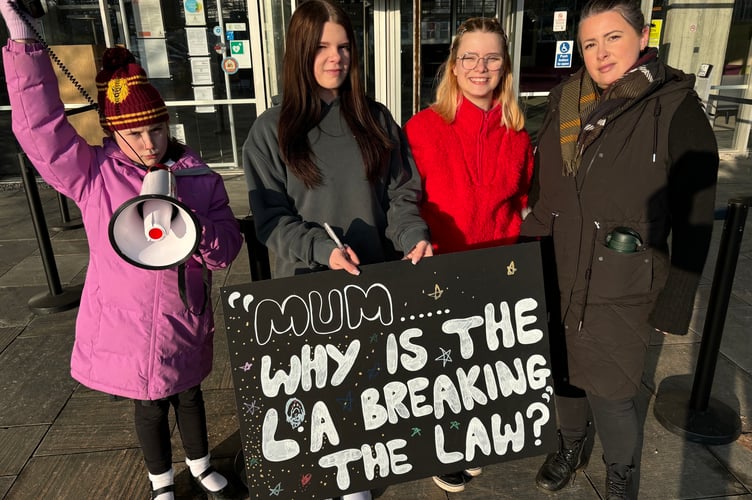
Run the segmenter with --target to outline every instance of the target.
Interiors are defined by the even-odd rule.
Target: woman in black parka
[[[536,154],[536,177],[531,195],[532,211],[522,224],[522,236],[551,237],[560,301],[560,316],[552,321],[552,358],[562,354],[556,346],[567,349],[562,362],[553,364],[560,439],[559,451],[549,455],[537,475],[537,486],[553,492],[564,487],[586,460],[582,453],[590,410],[602,445],[607,472],[607,499],[637,498],[643,429],[635,407],[651,331],[686,335],[693,307],[693,300],[707,254],[712,230],[718,157],[716,140],[693,87],[694,77],[659,62],[656,50],[647,47],[649,31],[638,2],[627,0],[590,0],[582,10],[577,39],[586,66],[551,92]]]

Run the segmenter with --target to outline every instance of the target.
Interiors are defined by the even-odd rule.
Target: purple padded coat
[[[89,388],[118,396],[142,400],[156,400],[172,395],[199,384],[211,372],[214,328],[211,300],[201,315],[187,310],[179,294],[177,267],[164,270],[145,270],[125,262],[115,251],[109,241],[108,228],[112,215],[122,203],[139,195],[145,171],[133,164],[112,140],[106,138],[102,147],[88,145],[67,121],[59,94],[57,80],[47,54],[41,45],[19,43],[9,40],[2,53],[12,113],[13,131],[32,164],[47,183],[77,204],[81,212],[89,246],[89,260],[76,326],[76,334],[71,361],[71,377]],[[171,168],[176,174],[176,188],[179,200],[192,209],[200,222],[201,234],[198,249],[209,270],[223,269],[236,257],[242,245],[242,238],[221,177],[210,170],[196,154],[186,147],[186,152]],[[200,258],[194,256],[186,262],[186,295],[190,308],[199,312],[205,299]]]

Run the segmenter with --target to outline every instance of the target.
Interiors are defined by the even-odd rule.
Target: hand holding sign
[[[331,271],[222,289],[249,487],[253,498],[319,498],[362,490],[506,460],[547,453],[556,446],[545,306],[538,243],[523,244],[434,257],[414,267],[405,261],[364,266],[359,277]]]

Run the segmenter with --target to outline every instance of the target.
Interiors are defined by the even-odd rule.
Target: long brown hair
[[[378,179],[386,166],[393,144],[371,110],[362,82],[358,51],[354,32],[350,19],[339,5],[328,0],[307,0],[298,6],[292,16],[286,38],[286,48],[283,60],[283,90],[278,132],[280,153],[289,170],[310,189],[323,183],[322,174],[314,161],[308,134],[322,120],[322,108],[313,66],[325,23],[332,22],[343,27],[350,43],[350,69],[347,77],[338,90],[340,105],[346,121],[355,137],[362,155],[367,177],[372,183]]]
[[[502,104],[502,125],[519,132],[524,126],[524,116],[520,109],[514,92],[511,62],[506,34],[497,19],[482,17],[468,18],[461,24],[451,45],[450,52],[440,71],[440,82],[437,88],[436,101],[433,105],[434,110],[448,123],[454,121],[461,96],[461,93],[454,70],[457,63],[459,45],[463,36],[467,33],[476,32],[497,33],[501,40],[501,54],[503,59],[500,82],[493,93],[493,101]]]

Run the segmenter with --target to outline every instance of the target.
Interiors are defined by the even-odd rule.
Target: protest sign
[[[543,280],[538,242],[429,257],[414,265],[403,261],[363,266],[360,277],[335,270],[222,288],[222,300],[239,415],[241,439],[251,498],[326,498],[476,466],[546,453],[557,446]]]

